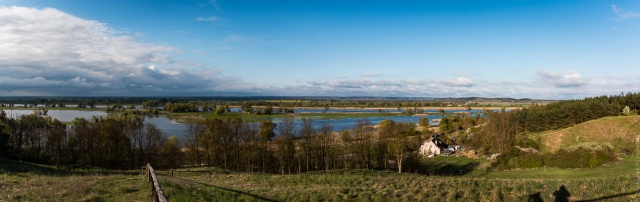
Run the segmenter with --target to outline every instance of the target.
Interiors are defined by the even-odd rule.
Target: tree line
[[[121,169],[130,169],[150,162],[160,168],[171,168],[183,165],[214,166],[240,171],[288,174],[341,169],[371,169],[422,172],[421,158],[414,152],[427,137],[415,130],[415,123],[399,123],[387,120],[376,126],[365,119],[359,121],[351,128],[342,128],[338,133],[333,126],[326,124],[314,129],[313,120],[303,119],[298,122],[288,118],[276,123],[270,121],[246,122],[239,118],[208,119],[188,124],[184,137],[168,137],[152,124],[144,123],[144,116],[127,112],[89,119],[76,119],[68,125],[47,116],[29,115],[9,117],[0,109],[0,157],[60,165],[87,165]],[[440,129],[448,133],[467,128],[476,128],[466,138],[469,145],[483,153],[497,153],[510,151],[514,146],[537,147],[537,142],[527,138],[526,133],[562,128],[607,116],[620,115],[627,106],[630,113],[637,113],[640,108],[640,93],[598,97],[557,102],[543,106],[533,106],[526,109],[488,113],[485,119],[466,117],[443,117]],[[424,125],[429,120],[420,120]]]
[[[4,111],[0,110],[0,156],[15,159],[39,163],[50,163],[58,166],[71,165],[84,165],[118,169],[130,169],[146,163],[150,163],[164,167],[178,167],[181,158],[180,141],[176,136],[167,137],[154,124],[144,123],[144,116],[126,113],[95,117],[90,120],[82,118],[77,118],[69,125],[64,124],[58,120],[47,116],[40,116],[36,114],[24,115],[17,117],[8,117]]]
[[[353,128],[345,129],[340,132],[335,132],[332,125],[324,124],[318,128],[314,128],[312,119],[302,119],[298,125],[293,119],[286,119],[280,122],[264,121],[257,123],[244,122],[237,117],[227,119],[211,119],[189,125],[183,141],[185,148],[185,163],[195,165],[209,165],[237,171],[288,174],[341,169],[392,169],[400,171],[409,170],[401,166],[411,150],[415,151],[421,142],[420,135],[416,132],[414,123],[397,123],[390,120],[383,121],[376,130],[371,122],[364,120],[359,120]]]
[[[532,147],[537,148],[537,142],[528,138],[526,134],[530,132],[538,132],[565,128],[588,121],[598,119],[603,117],[623,115],[624,108],[628,109],[628,114],[637,114],[640,107],[640,93],[628,93],[615,96],[603,96],[587,98],[580,100],[573,100],[561,101],[542,106],[534,106],[518,110],[495,112],[491,112],[487,114],[486,123],[476,135],[471,140],[471,145],[475,148],[481,149],[484,153],[497,153],[509,151],[512,147],[517,145],[527,147]]]
[[[8,118],[4,111],[0,111],[0,156],[8,158],[40,163],[48,163],[60,166],[75,165],[86,165],[117,169],[129,169],[149,163],[159,168],[173,168],[185,165],[198,166],[214,166],[237,171],[288,174],[341,169],[370,169],[408,171],[414,171],[418,168],[412,165],[419,160],[416,151],[423,140],[421,133],[415,131],[416,123],[400,123],[389,120],[381,122],[377,128],[367,120],[359,120],[353,128],[346,128],[336,133],[332,125],[325,124],[317,128],[313,127],[313,120],[304,119],[298,123],[292,119],[286,119],[277,123],[268,120],[257,123],[244,121],[238,118],[218,119],[208,119],[189,124],[182,139],[175,136],[167,137],[154,124],[144,123],[144,116],[131,113],[112,114],[102,117],[95,117],[89,120],[77,117],[69,126],[51,117],[34,114]]]

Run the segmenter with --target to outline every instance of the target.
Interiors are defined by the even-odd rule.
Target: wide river
[[[174,119],[170,119],[163,115],[158,115],[156,116],[148,116],[144,119],[146,123],[153,123],[167,135],[177,135],[178,137],[182,137],[186,129],[186,125],[178,122]],[[63,122],[71,122],[75,117],[88,119],[89,120],[94,116],[104,116],[108,113],[104,111],[91,111],[69,110],[48,110],[48,115]],[[318,128],[324,124],[333,125],[334,131],[338,131],[344,129],[349,129],[353,127],[360,118],[341,118],[339,119],[317,119],[313,121],[314,128]],[[379,116],[366,118],[375,125],[384,120],[390,119],[399,122],[412,122],[417,123],[419,119],[426,116],[413,116],[409,115],[403,116],[389,116],[381,115]],[[379,110],[363,109],[329,109],[326,113],[377,113]],[[32,114],[34,110],[3,110],[11,117],[16,117],[22,115]],[[473,115],[482,112],[479,110],[473,110],[469,111],[465,110],[445,110],[445,113],[470,112]],[[309,109],[297,109],[295,113],[319,113],[323,110]],[[431,114],[427,116],[431,122],[432,125],[437,125],[438,123],[432,120],[443,118],[443,115]],[[302,124],[299,118],[295,119],[297,125]],[[273,121],[277,123],[283,121],[280,119],[273,119]],[[425,112],[436,112],[439,110],[425,110]],[[238,111],[240,110],[232,107],[232,111]],[[397,110],[385,110],[391,112],[397,112]]]

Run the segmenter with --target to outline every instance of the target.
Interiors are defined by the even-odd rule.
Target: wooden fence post
[[[151,181],[153,200],[155,202],[168,202],[161,189],[161,187],[153,168],[152,168],[150,164],[147,164],[146,168],[149,181],[150,183]]]

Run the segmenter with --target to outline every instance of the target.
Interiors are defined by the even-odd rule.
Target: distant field
[[[406,114],[398,113],[331,113],[313,113],[291,114],[280,114],[260,115],[244,113],[237,112],[233,112],[227,113],[220,115],[210,112],[191,112],[187,113],[171,113],[167,115],[172,118],[185,119],[182,121],[189,119],[200,119],[204,118],[211,119],[216,118],[220,119],[233,118],[240,118],[246,121],[252,122],[266,119],[283,118],[288,118],[299,117],[303,118],[324,119],[331,119],[354,118],[364,118],[386,116],[406,116]]]

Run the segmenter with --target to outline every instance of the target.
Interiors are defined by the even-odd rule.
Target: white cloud
[[[255,41],[259,39],[256,37],[251,36],[235,35],[229,35],[224,41],[224,42],[229,43],[242,43],[246,42]]]
[[[539,71],[534,75],[536,79],[521,81],[501,81],[481,80],[475,81],[466,76],[457,77],[449,80],[417,79],[384,80],[358,79],[344,79],[321,81],[308,81],[306,85],[295,85],[272,89],[267,92],[278,92],[282,95],[310,95],[314,96],[321,95],[360,96],[391,96],[442,97],[501,97],[524,98],[549,99],[576,99],[593,96],[618,94],[622,91],[626,92],[630,90],[633,92],[640,91],[640,76],[611,76],[604,78],[584,78],[580,73],[573,71],[558,73],[547,71]],[[590,81],[594,82],[593,86]]]
[[[224,20],[216,16],[213,16],[209,17],[200,17],[196,18],[196,21],[213,22],[223,22]]]
[[[367,73],[359,75],[363,78],[370,78],[383,76],[382,74],[372,73]]]
[[[579,72],[573,71],[569,71],[562,73],[558,73],[542,70],[543,71],[538,71],[537,75],[540,81],[545,84],[551,85],[558,88],[573,88],[580,87],[584,86],[588,84],[588,79],[583,78]]]
[[[626,11],[621,8],[618,8],[617,5],[613,4],[611,6],[613,11],[615,14],[618,20],[621,21],[633,18],[640,18],[640,13],[635,12],[631,11]]]
[[[441,81],[443,83],[450,86],[459,87],[471,87],[475,85],[475,82],[470,78],[466,76],[462,76],[454,79]]]
[[[284,88],[287,92],[298,93],[298,95],[335,95],[358,96],[416,96],[420,97],[440,95],[455,92],[453,88],[438,85],[439,82],[414,79],[390,80],[378,79],[380,80],[360,79],[342,79],[340,80],[318,81],[307,81],[309,85],[285,86]]]
[[[212,6],[218,11],[222,11],[221,10],[220,6],[219,6],[217,1],[215,0],[210,0],[209,2],[211,5]]]
[[[222,76],[219,71],[202,68],[188,61],[176,61],[171,58],[171,54],[180,53],[177,48],[140,42],[136,38],[116,30],[101,22],[82,19],[52,8],[41,9],[22,7],[0,7],[0,72],[4,75],[0,77],[0,92],[58,93],[60,95],[102,95],[106,94],[129,95],[137,95],[165,93],[186,94],[205,94],[212,91],[236,91],[244,89],[249,85],[238,79]]]

